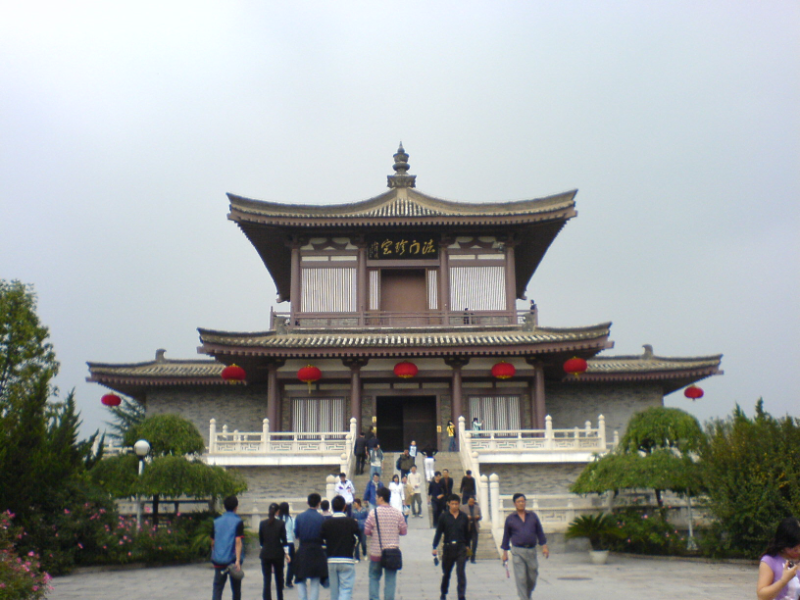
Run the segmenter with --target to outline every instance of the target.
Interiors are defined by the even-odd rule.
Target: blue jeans
[[[299,600],[318,600],[320,593],[320,578],[307,578],[301,581],[298,580],[295,585],[297,586]]]
[[[449,440],[449,446],[448,451],[451,452],[455,452],[456,450],[456,441],[455,437],[450,437]]]
[[[372,561],[370,558],[369,569],[369,600],[380,600],[380,581],[381,577],[385,572],[384,600],[395,600],[395,595],[397,571],[389,570],[382,568],[379,561]]]
[[[222,600],[222,594],[226,583],[228,579],[228,572],[227,568],[220,568],[214,567],[214,574],[212,600]],[[231,578],[231,587],[233,596],[233,600],[241,600],[241,580]],[[232,564],[230,568],[233,568]]]
[[[373,477],[373,476],[376,472],[380,477],[382,473],[382,467],[380,466],[371,466],[370,469],[369,480],[371,481]]]
[[[334,563],[328,562],[328,568],[331,596],[331,600],[351,600],[356,576],[355,565],[351,564]]]

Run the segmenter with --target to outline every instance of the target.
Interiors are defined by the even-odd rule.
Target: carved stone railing
[[[303,313],[295,314],[293,320],[290,313],[276,312],[271,313],[271,329],[287,332],[295,330],[325,328],[365,328],[445,327],[450,328],[456,326],[509,326],[528,325],[534,328],[536,320],[536,313],[528,311],[453,311],[401,312],[369,311],[364,313]]]
[[[209,446],[205,457],[207,463],[229,466],[288,465],[331,465],[338,464],[345,473],[352,467],[353,447],[356,435],[356,420],[351,418],[349,432],[271,432],[269,419],[264,418],[261,432],[241,432],[237,430],[230,431],[226,425],[217,431],[216,419],[211,419],[209,429]]]
[[[520,462],[519,455],[528,455],[529,459],[535,462],[537,456],[558,454],[567,458],[562,460],[573,460],[579,462],[588,461],[593,454],[605,454],[618,443],[618,433],[614,433],[614,442],[607,444],[605,420],[601,414],[595,429],[588,420],[583,428],[553,429],[552,418],[548,415],[545,420],[545,429],[513,430],[486,430],[478,432],[462,431],[462,452],[472,463],[485,461],[491,455],[491,462]],[[508,460],[502,460],[504,454]]]

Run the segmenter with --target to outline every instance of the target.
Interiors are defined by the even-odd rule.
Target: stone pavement
[[[600,566],[591,565],[587,552],[573,552],[565,554],[554,553],[546,560],[540,556],[540,578],[532,600],[586,599],[591,600],[720,600],[751,600],[755,595],[757,566],[701,563],[687,561],[610,556],[608,565]],[[210,598],[213,573],[209,564],[85,573],[55,578],[54,589],[48,596],[51,600],[169,600]],[[409,520],[409,534],[401,540],[405,566],[398,576],[396,600],[438,600],[441,568],[434,568],[430,552],[433,532],[428,526],[428,518]],[[517,599],[513,571],[508,579],[499,560],[479,560],[476,565],[467,564],[467,599]],[[258,560],[252,554],[245,562],[246,577],[243,582],[243,600],[259,600],[263,581]],[[367,563],[363,561],[357,565],[357,580],[353,599],[368,599]],[[285,600],[298,600],[297,588],[285,591]],[[455,571],[448,598],[455,600]],[[319,600],[330,600],[330,592],[323,589]],[[482,536],[481,543],[491,543],[488,534]],[[231,598],[228,584],[223,597]]]

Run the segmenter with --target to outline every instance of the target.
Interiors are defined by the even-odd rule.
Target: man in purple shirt
[[[517,510],[506,518],[501,546],[502,552],[502,560],[506,563],[508,559],[508,550],[513,546],[512,559],[517,590],[520,600],[529,600],[536,584],[538,573],[538,564],[536,547],[537,543],[542,547],[542,553],[546,559],[550,556],[545,534],[538,516],[532,511],[526,511],[526,497],[520,493],[515,493],[512,498]]]

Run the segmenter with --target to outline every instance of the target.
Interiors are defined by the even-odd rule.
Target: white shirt
[[[343,483],[340,478],[335,487],[335,493],[342,496],[347,504],[352,504],[354,499],[355,489],[353,484],[350,480],[346,480]]]
[[[403,487],[401,483],[397,483],[393,481],[387,486],[391,492],[390,501],[390,505],[394,508],[402,512],[403,502],[405,498]]]
[[[410,472],[407,477],[407,481],[413,488],[415,493],[421,493],[422,476],[419,472],[413,473],[415,472]]]

